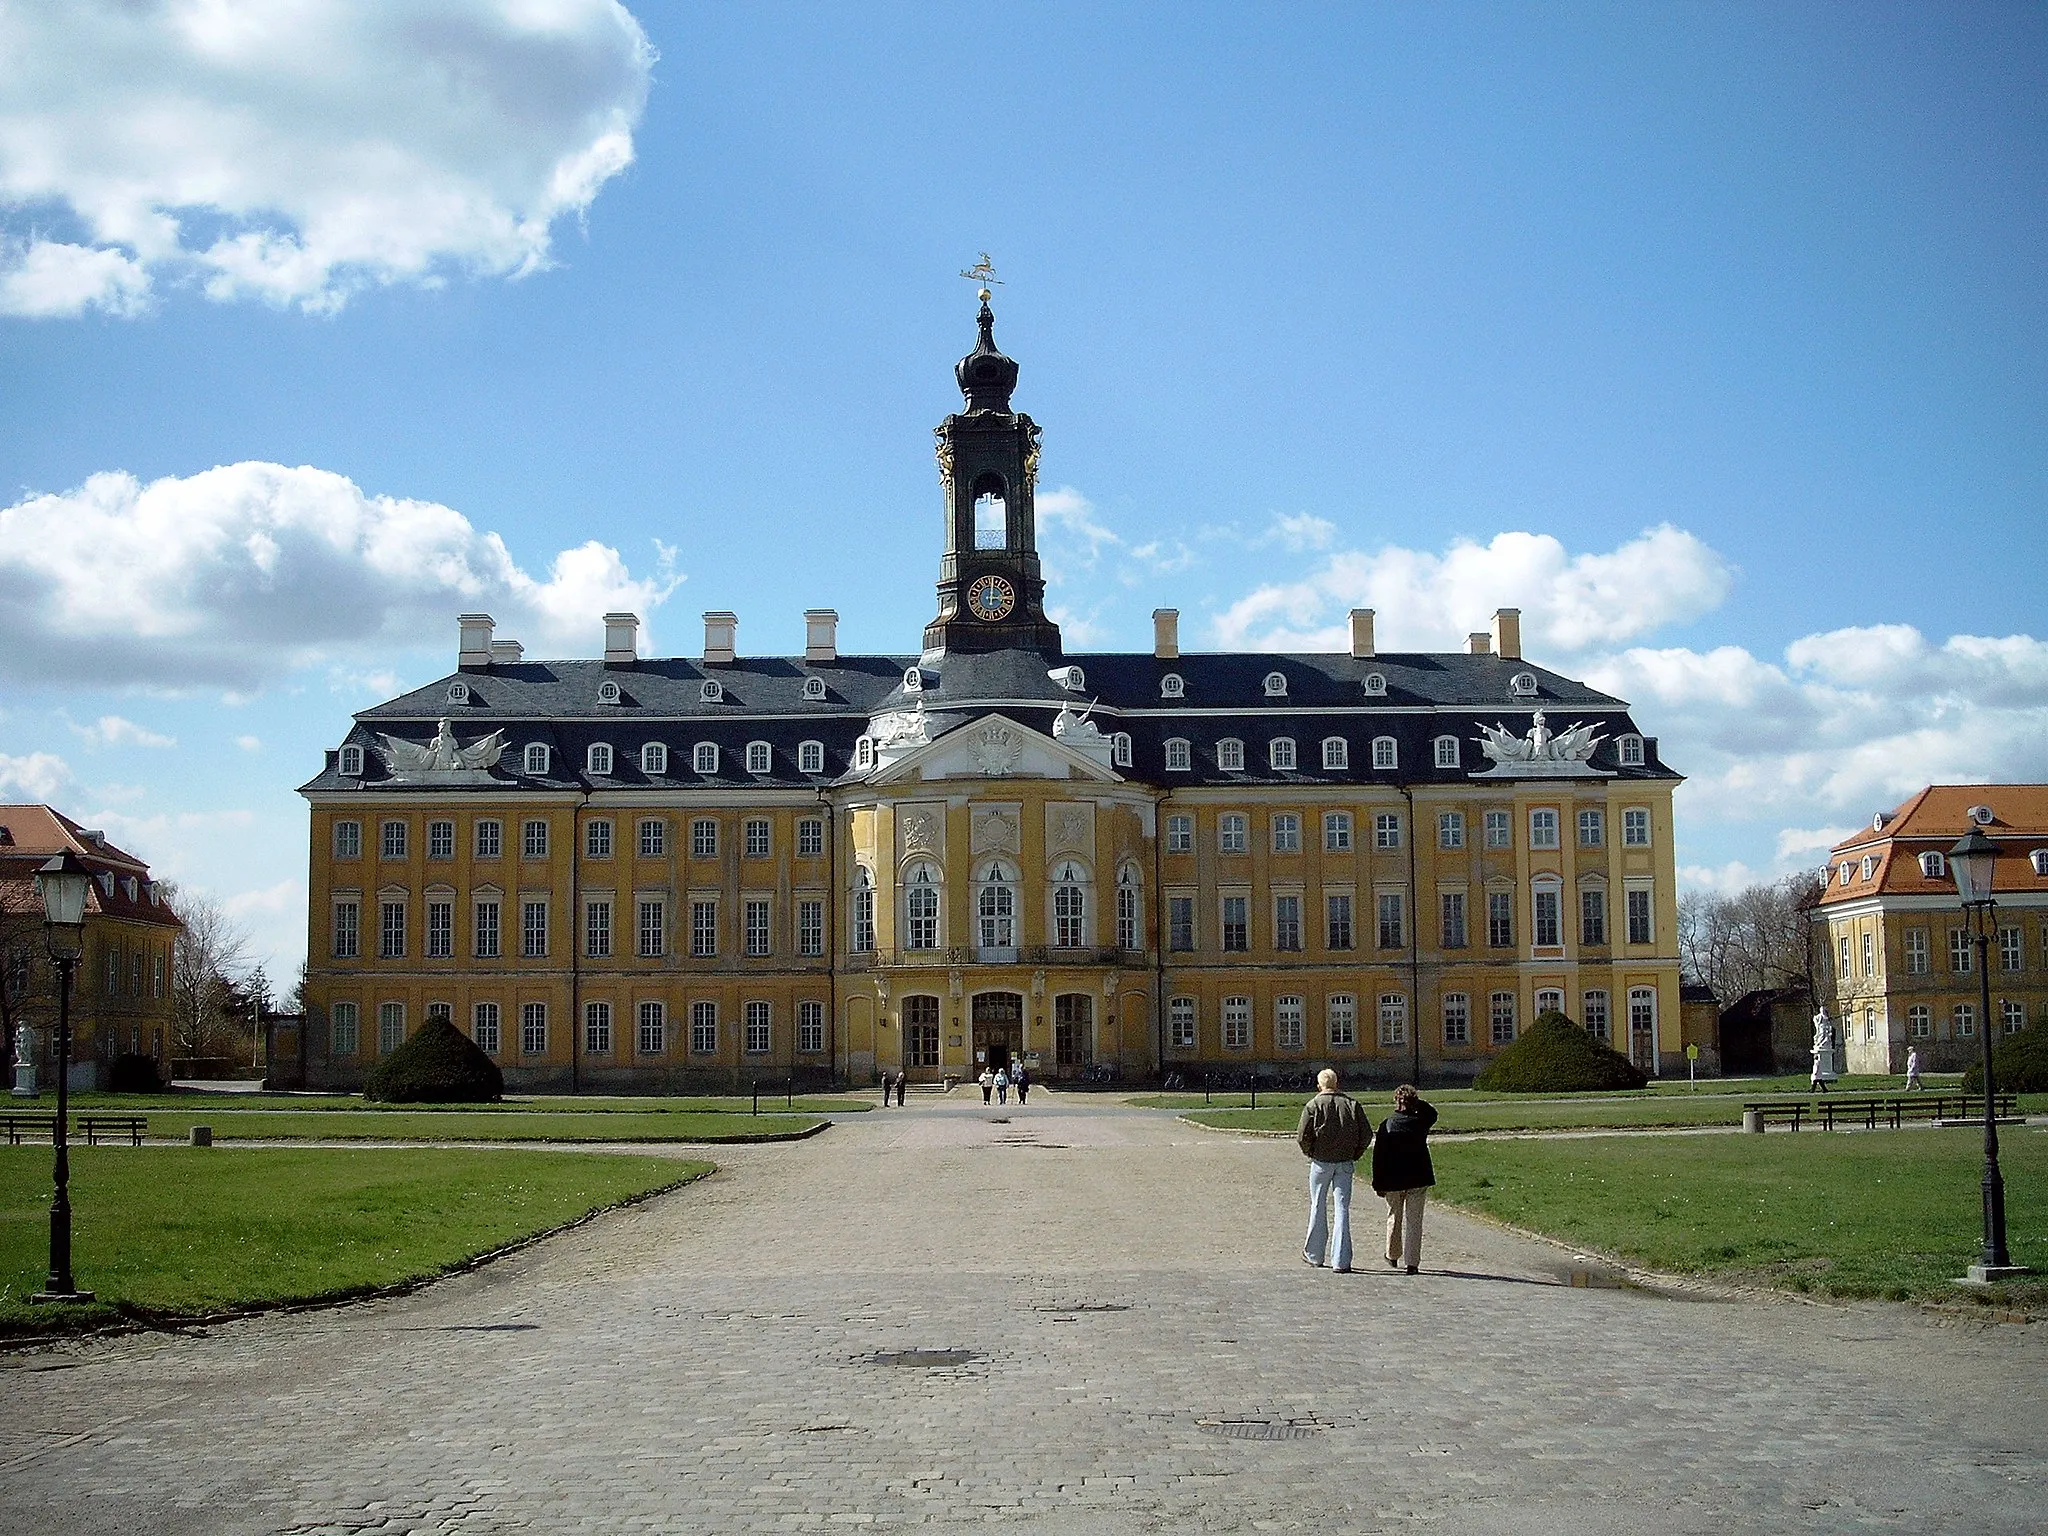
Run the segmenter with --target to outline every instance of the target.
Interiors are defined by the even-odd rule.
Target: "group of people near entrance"
[[[1318,1073],[1318,1093],[1302,1108],[1297,1137],[1301,1151],[1309,1160],[1310,1221],[1302,1257],[1305,1263],[1347,1274],[1352,1270],[1351,1195],[1355,1164],[1371,1151],[1371,1185],[1388,1206],[1385,1255],[1387,1265],[1413,1275],[1419,1273],[1425,1196],[1435,1180],[1426,1138],[1438,1115],[1413,1086],[1403,1085],[1395,1090],[1394,1111],[1375,1131],[1360,1103],[1340,1090],[1337,1072],[1327,1068]]]
[[[990,1103],[992,1095],[996,1103],[1007,1104],[1010,1088],[1015,1088],[1019,1105],[1026,1104],[1030,1084],[1030,1076],[1024,1064],[1020,1061],[993,1068],[984,1067],[978,1078],[985,1104]]]

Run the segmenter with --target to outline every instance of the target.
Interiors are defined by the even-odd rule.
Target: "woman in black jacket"
[[[1406,1274],[1418,1274],[1426,1193],[1435,1180],[1426,1137],[1437,1118],[1437,1111],[1409,1084],[1395,1090],[1395,1112],[1383,1122],[1372,1144],[1372,1186],[1388,1203],[1386,1260],[1390,1268],[1405,1265]]]

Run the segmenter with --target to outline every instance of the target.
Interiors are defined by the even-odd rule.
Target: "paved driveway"
[[[2040,1531],[2048,1511],[2048,1344],[2039,1328],[1939,1325],[1908,1309],[1690,1300],[1570,1285],[1571,1255],[1433,1211],[1421,1277],[1377,1267],[1368,1224],[1355,1276],[1309,1270],[1298,1262],[1304,1165],[1290,1143],[1199,1133],[1168,1117],[1044,1095],[1027,1110],[932,1101],[851,1119],[808,1143],[722,1150],[716,1177],[408,1298],[0,1360],[0,1529],[25,1532],[774,1531],[855,1524],[1021,1526],[1065,1532],[1276,1530],[1477,1532],[1787,1530]]]

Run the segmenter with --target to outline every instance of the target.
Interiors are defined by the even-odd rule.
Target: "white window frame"
[[[1302,851],[1300,816],[1297,812],[1272,812],[1269,829],[1273,853],[1297,854]]]
[[[1174,813],[1167,816],[1167,838],[1165,851],[1169,854],[1185,854],[1193,851],[1195,817],[1188,814]]]
[[[1351,813],[1347,811],[1327,811],[1322,816],[1324,851],[1329,852],[1350,852],[1353,848],[1353,822]]]
[[[1534,807],[1529,812],[1529,847],[1533,850],[1558,850],[1561,844],[1560,820],[1558,811],[1552,807]]]
[[[1232,995],[1221,999],[1222,1043],[1225,1050],[1243,1051],[1251,1048],[1253,1033],[1252,999],[1248,996]]]
[[[544,743],[528,743],[524,749],[523,756],[523,771],[526,776],[533,777],[546,776],[549,772],[550,748]]]
[[[358,745],[344,745],[339,750],[338,772],[341,777],[358,778],[363,777],[363,749]]]
[[[1305,998],[1299,995],[1290,994],[1277,997],[1274,1002],[1274,1045],[1276,1050],[1297,1051],[1305,1048]]]
[[[1165,743],[1165,769],[1169,772],[1190,772],[1192,765],[1191,743],[1185,738],[1169,738]]]
[[[1379,994],[1377,1017],[1379,1043],[1382,1048],[1400,1047],[1406,1044],[1407,1024],[1407,997],[1401,993],[1388,992]]]
[[[1267,673],[1263,681],[1262,686],[1264,695],[1269,698],[1283,698],[1287,696],[1287,680],[1283,674],[1277,671]]]
[[[586,752],[586,772],[594,775],[608,776],[612,774],[614,758],[613,749],[609,743],[596,742],[588,745]]]
[[[1133,739],[1129,733],[1119,731],[1112,734],[1112,765],[1118,767],[1132,767],[1134,760]]]
[[[1276,771],[1293,771],[1296,766],[1296,744],[1293,738],[1285,737],[1276,737],[1269,740],[1269,766]]]
[[[798,751],[798,772],[808,775],[822,775],[825,771],[825,749],[822,741],[812,740],[799,742]]]
[[[771,742],[757,740],[747,743],[745,760],[747,773],[755,775],[765,775],[772,772],[773,751]]]
[[[1333,1049],[1350,1049],[1356,1047],[1356,997],[1350,993],[1337,993],[1327,996],[1325,1005],[1326,1027],[1326,1044]]]
[[[743,1002],[743,1050],[746,1055],[765,1056],[772,1053],[772,1005],[766,1000],[754,999]]]
[[[1453,735],[1439,735],[1433,740],[1434,766],[1441,768],[1456,768],[1461,766],[1460,756],[1461,748],[1459,739]]]
[[[1177,699],[1185,697],[1185,679],[1177,673],[1167,673],[1161,678],[1160,697]]]
[[[719,748],[715,743],[699,742],[692,747],[692,771],[699,775],[716,775],[719,771]]]
[[[1218,852],[1228,854],[1242,854],[1248,852],[1248,817],[1242,813],[1229,812],[1218,817]]]
[[[1244,760],[1243,741],[1236,738],[1223,738],[1218,741],[1215,751],[1216,765],[1219,771],[1232,772],[1243,772]]]
[[[1197,1008],[1196,999],[1184,996],[1170,998],[1168,1008],[1169,1048],[1183,1051],[1196,1049],[1197,1040]]]
[[[1623,809],[1623,847],[1650,847],[1652,842],[1650,810],[1645,807],[1631,807]]]
[[[1348,770],[1348,740],[1340,735],[1323,738],[1322,745],[1322,765],[1325,771]]]
[[[1374,737],[1372,744],[1372,766],[1375,771],[1390,771],[1398,769],[1398,744],[1396,738],[1389,736]]]
[[[1446,850],[1464,849],[1466,833],[1464,812],[1456,810],[1449,810],[1438,813],[1438,848]]]
[[[1631,733],[1622,735],[1617,741],[1618,760],[1622,766],[1643,766],[1645,762],[1644,739],[1639,735]]]

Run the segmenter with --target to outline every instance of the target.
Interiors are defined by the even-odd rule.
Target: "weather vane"
[[[974,267],[960,271],[959,275],[980,285],[979,298],[985,302],[990,298],[989,287],[1002,285],[988,253],[984,251],[978,253],[979,259]]]

